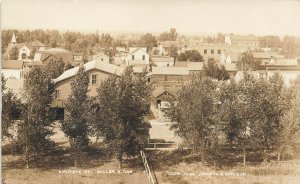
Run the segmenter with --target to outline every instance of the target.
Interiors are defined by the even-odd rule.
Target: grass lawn
[[[267,183],[274,184],[299,184],[300,178],[300,159],[296,159],[282,162],[273,161],[265,163],[259,162],[255,162],[257,158],[255,153],[250,154],[249,163],[245,167],[241,164],[242,158],[225,158],[230,154],[225,154],[221,160],[217,161],[209,158],[204,166],[201,162],[201,159],[197,156],[193,156],[188,153],[188,151],[175,151],[171,152],[153,151],[147,153],[151,158],[150,162],[158,180],[161,183],[188,184],[209,184],[213,183],[218,184],[229,184],[233,183],[238,184],[263,184]]]

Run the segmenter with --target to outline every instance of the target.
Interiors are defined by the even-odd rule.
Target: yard
[[[95,143],[95,138],[91,136],[92,146],[84,156],[80,158],[79,167],[73,168],[73,160],[70,154],[68,141],[64,135],[60,130],[58,123],[53,130],[57,133],[51,138],[59,144],[56,150],[38,159],[32,159],[31,169],[25,169],[22,157],[9,155],[9,144],[2,146],[3,150],[2,165],[4,182],[8,184],[37,184],[42,183],[49,184],[56,183],[67,184],[72,183],[77,184],[86,183],[91,184],[95,183],[136,184],[148,183],[147,179],[140,156],[126,160],[123,165],[123,169],[119,169],[117,161],[107,155],[104,147],[101,142]],[[178,184],[219,183],[225,184],[234,183],[259,184],[257,183],[283,184],[287,183],[294,184],[299,183],[300,179],[300,159],[299,154],[296,159],[285,161],[280,163],[273,161],[266,163],[262,163],[259,156],[255,152],[249,153],[247,167],[241,166],[242,157],[231,152],[227,152],[223,154],[220,160],[208,159],[206,165],[203,165],[199,156],[190,154],[188,150],[175,150],[173,151],[146,151],[146,155],[149,163],[154,172],[159,183],[169,184],[173,183]],[[162,140],[168,142],[180,143],[181,140],[172,133],[169,129],[169,124],[155,119],[150,120],[152,127],[150,131],[151,141]]]

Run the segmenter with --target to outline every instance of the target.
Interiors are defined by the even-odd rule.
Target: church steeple
[[[11,43],[12,45],[16,45],[17,42],[16,39],[15,33],[13,31],[12,40],[11,38]]]

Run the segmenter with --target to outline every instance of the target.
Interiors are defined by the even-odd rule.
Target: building
[[[62,61],[67,64],[67,63],[72,64],[73,64],[73,58],[74,60],[73,54],[72,52],[61,48],[52,48],[50,49],[44,50],[40,50],[35,53],[33,61],[38,61],[44,63],[53,60],[57,60]]]
[[[299,77],[300,77],[300,60],[298,59],[272,59],[268,62],[261,66],[259,70],[252,71],[252,75],[256,78],[263,78],[268,79],[276,73],[278,73],[283,77],[284,83],[287,87],[288,86],[290,85],[292,81]],[[243,72],[239,70],[235,76],[235,81],[239,81],[243,79]]]
[[[249,49],[245,46],[241,45],[235,45],[217,44],[203,44],[199,45],[191,45],[190,48],[192,50],[197,50],[203,57],[204,61],[206,61],[211,58],[212,58],[216,61],[224,61],[224,56],[227,60],[227,58],[229,55],[230,59],[228,59],[228,62],[236,62],[236,61],[242,53],[246,52]],[[233,59],[233,60],[231,59],[232,57]]]
[[[33,40],[35,41],[31,42],[31,46],[37,50],[46,50],[46,46],[38,40]]]
[[[259,48],[260,46],[259,38],[255,36],[249,35],[247,36],[233,35],[231,36],[230,37],[231,44],[237,45],[246,46],[253,49],[255,48]],[[227,42],[229,42],[228,40]]]
[[[10,78],[13,79],[22,79],[24,74],[24,62],[21,60],[3,60],[2,63],[2,73],[6,79]]]
[[[186,67],[152,67],[147,76],[148,78],[148,82],[152,84],[155,87],[161,86],[165,88],[180,87],[181,87],[184,82],[188,81],[190,77],[188,68]]]
[[[97,89],[100,86],[101,82],[108,78],[108,76],[113,75],[121,75],[123,71],[123,69],[115,65],[99,61],[100,60],[94,60],[84,64],[85,70],[90,77],[89,92],[89,96],[96,96],[97,94]],[[64,72],[64,73],[57,78],[53,80],[55,84],[55,97],[54,101],[52,105],[54,107],[58,107],[63,108],[68,98],[71,93],[71,83],[73,80],[79,68],[79,66],[78,66]]]
[[[110,63],[109,58],[110,60],[109,56],[103,53],[100,53],[96,55],[93,55],[93,60],[98,60],[102,62],[107,63],[107,64]]]
[[[150,58],[150,64],[151,64],[158,67],[170,67],[174,66],[174,58],[172,57],[156,57],[154,56]]]
[[[149,55],[146,48],[137,48],[131,47],[129,50],[129,52],[126,58],[126,64],[127,66],[142,65],[149,65]]]
[[[33,52],[33,48],[30,44],[24,43],[20,44],[18,44],[18,60],[21,60],[29,62],[32,60],[31,56],[32,50]]]

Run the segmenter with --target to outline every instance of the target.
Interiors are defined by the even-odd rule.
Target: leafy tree
[[[156,46],[157,42],[155,36],[151,35],[153,34],[148,33],[144,35],[140,38],[140,44],[142,47],[146,47],[147,49],[147,51],[149,51],[154,47]]]
[[[279,139],[277,146],[278,158],[278,162],[280,159],[284,159],[284,154],[290,150],[297,149],[297,146],[299,146],[300,140],[300,115],[299,117],[300,111],[300,78],[298,78],[298,80],[291,86],[292,92],[291,90],[292,97],[287,99],[286,100],[291,103],[289,103],[289,110],[281,117],[280,124],[282,128],[280,132]],[[290,95],[286,95],[284,96],[288,96]]]
[[[204,61],[203,58],[200,53],[196,50],[188,50],[183,53],[179,54],[178,59],[180,61],[187,61],[187,60],[195,62],[202,62]]]
[[[227,140],[231,145],[236,143],[238,138],[239,138],[241,117],[239,112],[242,104],[239,100],[238,96],[240,92],[238,84],[232,79],[231,78],[230,83],[223,83],[223,84],[220,88],[221,93],[220,98],[221,106],[221,110],[218,115],[220,119],[224,124],[223,130],[226,136]]]
[[[28,58],[30,59],[34,59],[34,56],[37,50],[36,48],[33,48],[31,52],[30,51],[30,56]]]
[[[175,45],[171,45],[170,50],[170,57],[173,57],[176,62],[178,54],[178,52],[177,54],[178,49]]]
[[[17,47],[12,47],[9,52],[10,59],[13,60],[18,60],[18,58],[19,52]]]
[[[203,75],[199,74],[192,78],[189,84],[184,85],[181,90],[177,105],[172,107],[168,114],[174,124],[170,127],[175,130],[175,133],[183,139],[185,143],[192,148],[195,153],[200,153],[202,158],[202,162],[204,162],[207,155],[207,152],[213,148],[217,145],[218,125],[215,118],[216,108],[217,90],[216,92],[217,87],[216,83],[212,81],[212,79]]]
[[[287,109],[287,104],[284,98],[285,91],[284,84],[282,77],[276,72],[268,81],[264,79],[257,80],[254,84],[254,89],[248,93],[251,98],[250,110],[251,114],[250,118],[252,123],[251,130],[252,128],[252,136],[256,146],[264,151],[265,160],[267,158],[266,152],[268,149],[277,145],[282,127],[280,124],[280,120]]]
[[[169,32],[164,32],[160,35],[159,40],[162,41],[176,41],[178,36],[178,33],[177,33],[175,28],[171,28]]]
[[[53,142],[48,138],[54,133],[50,128],[52,122],[51,115],[49,109],[49,105],[53,99],[54,86],[51,79],[43,69],[39,66],[34,66],[26,76],[25,74],[24,93],[25,108],[22,112],[22,120],[19,126],[18,137],[18,141],[23,149],[25,153],[26,157],[26,166],[28,169],[31,155],[34,153],[38,155],[45,152],[53,147]]]
[[[2,86],[2,106],[1,121],[2,135],[2,139],[6,137],[10,137],[9,128],[13,126],[14,124],[14,120],[20,118],[21,108],[21,103],[11,91],[5,92],[4,92],[6,89],[5,83],[6,85],[6,80],[2,74],[1,78]]]
[[[108,49],[112,46],[113,40],[113,38],[109,35],[111,34],[102,34],[99,42],[100,42],[101,47],[107,49]]]
[[[237,114],[231,117],[233,122],[228,122],[229,127],[230,129],[230,126],[234,125],[235,129],[233,130],[233,134],[239,149],[243,151],[243,164],[246,165],[246,150],[252,147],[255,143],[253,140],[252,133],[254,130],[254,126],[257,125],[253,123],[251,118],[253,117],[252,114],[253,114],[251,110],[251,105],[255,105],[252,103],[253,97],[253,95],[249,95],[257,89],[254,87],[255,79],[250,73],[244,72],[244,79],[239,82],[235,91],[234,98],[236,98],[237,99],[233,101],[236,108],[229,110],[232,116],[232,112]],[[238,121],[238,124],[234,124],[237,123]]]
[[[240,61],[237,61],[236,65],[239,70],[249,70],[254,68],[255,66],[255,60],[254,60],[252,52],[248,51],[243,53]]]
[[[120,77],[112,76],[103,82],[98,90],[98,102],[100,111],[98,114],[98,122],[94,125],[98,131],[99,136],[103,137],[108,146],[110,153],[114,154],[119,162],[121,168],[124,155],[133,156],[137,154],[141,147],[141,143],[143,143],[143,136],[145,136],[145,132],[140,128],[144,128],[144,117],[149,113],[150,105],[150,91],[147,85],[147,81],[145,77],[146,73],[140,74],[136,76],[133,72],[133,69],[129,66]]]
[[[45,63],[47,64],[43,66],[45,71],[46,71],[50,78],[53,79],[54,79],[60,76],[64,71],[65,64],[64,63],[62,60],[52,60]]]
[[[211,58],[206,62],[204,63],[203,68],[203,72],[205,75],[214,79],[223,80],[228,80],[230,76],[229,77],[229,73],[226,70],[224,65],[221,65],[217,64],[213,58]]]
[[[80,65],[79,69],[74,79],[71,83],[71,93],[68,99],[65,110],[66,110],[66,118],[62,125],[62,129],[66,135],[69,139],[72,151],[72,154],[74,158],[74,164],[77,168],[77,158],[81,156],[82,152],[87,148],[89,143],[88,132],[87,115],[87,111],[89,104],[88,87],[89,81],[89,77],[85,71],[84,65]]]

